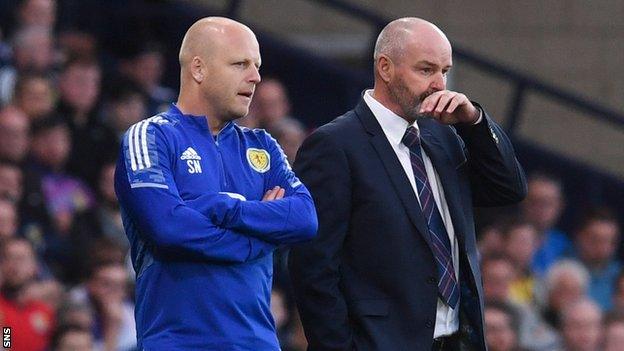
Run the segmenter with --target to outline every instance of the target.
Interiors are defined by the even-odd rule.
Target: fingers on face
[[[437,118],[447,114],[451,114],[455,112],[458,107],[464,104],[468,101],[466,96],[463,94],[446,90],[437,92],[431,95],[424,100],[421,109],[421,113],[431,114],[432,116]]]
[[[437,91],[439,92],[435,92],[424,99],[421,106],[420,113],[431,113],[436,106],[440,97],[446,91]]]
[[[452,114],[461,103],[462,99],[458,96],[455,97],[455,98],[451,100],[446,109],[446,113]]]
[[[453,92],[449,92],[442,95],[441,95],[435,108],[433,111],[435,115],[439,115],[445,111],[449,103],[450,102],[455,98],[457,94]]]

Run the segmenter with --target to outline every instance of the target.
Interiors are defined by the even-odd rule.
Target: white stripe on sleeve
[[[134,144],[135,150],[137,157],[137,161],[138,169],[140,170],[144,168],[144,166],[141,153],[139,136],[140,128],[140,123],[136,125],[136,128],[134,128]]]
[[[143,154],[145,165],[146,168],[150,168],[151,166],[148,149],[147,146],[147,129],[149,125],[149,120],[148,120],[143,123],[141,133],[141,139]]]
[[[129,149],[129,156],[131,160],[131,165],[132,171],[136,171],[137,170],[137,166],[135,158],[135,154],[133,142],[133,136],[134,130],[136,127],[136,125],[133,125],[130,129],[128,133],[128,141],[127,141]]]

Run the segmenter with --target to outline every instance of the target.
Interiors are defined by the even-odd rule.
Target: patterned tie
[[[442,300],[453,309],[457,307],[460,294],[452,259],[451,244],[441,216],[435,202],[422,157],[419,134],[415,127],[411,126],[407,128],[405,135],[402,137],[402,143],[407,146],[410,151],[410,159],[418,190],[418,196],[423,214],[427,221],[430,236],[434,255],[436,260],[439,274],[438,289]]]

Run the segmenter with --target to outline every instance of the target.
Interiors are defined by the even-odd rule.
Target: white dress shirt
[[[416,197],[418,198],[418,191],[411,163],[409,149],[402,143],[402,139],[409,125],[407,121],[390,110],[372,97],[373,90],[367,90],[364,94],[364,100],[379,123],[385,135],[397,156],[409,180]],[[452,258],[456,277],[459,277],[459,257],[458,246],[443,187],[438,175],[424,149],[422,149],[422,156],[428,179],[434,198],[450,240],[452,253]],[[436,319],[434,333],[434,338],[455,333],[459,327],[459,316],[458,311],[451,308],[438,297]],[[413,125],[419,133],[419,126],[415,121]]]

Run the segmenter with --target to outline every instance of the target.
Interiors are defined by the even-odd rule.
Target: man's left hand
[[[478,120],[479,116],[479,111],[464,94],[447,90],[442,90],[432,94],[423,100],[419,113],[429,115],[444,124],[455,124],[459,123],[472,124]]]
[[[285,194],[285,189],[282,188],[278,186],[276,186],[273,188],[268,190],[263,197],[262,201],[269,201],[278,200],[283,198]]]

